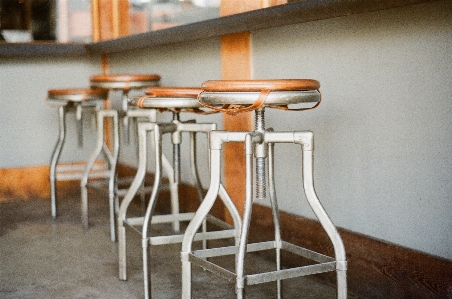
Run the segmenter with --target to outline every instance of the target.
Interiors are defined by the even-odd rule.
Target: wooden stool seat
[[[317,80],[307,79],[281,79],[279,80],[212,80],[206,81],[202,84],[202,88],[204,91],[221,92],[259,92],[263,90],[280,91],[290,91],[313,90],[317,90],[320,88],[320,84]]]
[[[128,90],[136,88],[141,88],[158,85],[160,80],[160,76],[155,74],[113,74],[111,75],[97,75],[90,77],[91,86],[99,88],[116,89]]]
[[[59,101],[66,102],[82,102],[93,101],[106,100],[108,97],[108,89],[90,88],[76,88],[74,89],[58,89],[48,90],[48,100],[51,102]]]
[[[203,91],[199,97],[200,104],[208,108],[230,114],[235,114],[255,110],[262,107],[277,108],[289,110],[304,110],[313,108],[292,109],[289,105],[295,105],[305,103],[316,103],[315,107],[320,103],[321,99],[319,90],[320,84],[318,81],[309,79],[288,79],[284,80],[235,80],[207,81],[202,84]]]
[[[201,107],[197,99],[198,95],[202,92],[202,89],[189,87],[178,88],[170,87],[152,87],[145,90],[146,96],[134,99],[129,102],[129,105],[144,109],[148,109],[171,110],[176,109],[188,112]]]

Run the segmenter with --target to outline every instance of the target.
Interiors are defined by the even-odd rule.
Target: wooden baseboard
[[[443,299],[452,299],[452,261],[430,255],[378,240],[345,230],[339,229],[342,238],[345,244],[348,262],[348,278],[349,292],[361,298],[380,299],[396,298]],[[49,166],[37,166],[22,168],[0,169],[0,201],[19,199],[49,198]],[[332,245],[318,222],[301,217],[282,212],[281,217],[282,236],[284,240],[327,255],[333,255]],[[267,240],[273,238],[273,230],[272,217],[270,208],[259,205],[254,205],[251,227],[250,241]],[[180,188],[181,211],[195,211],[199,203],[192,198],[197,198],[195,186],[182,184]],[[58,193],[73,192],[79,189],[79,184],[76,180],[66,182],[58,182]],[[161,211],[169,211],[169,192],[162,192],[157,208]],[[119,176],[127,176],[134,175],[136,171],[133,167],[119,165],[118,170]],[[316,274],[315,277],[328,283],[335,284],[335,273]],[[217,217],[225,219],[224,206],[217,201],[212,211]],[[291,256],[283,256],[285,266],[290,266],[304,262]]]
[[[12,168],[0,169],[0,202],[18,199],[23,199],[44,198],[50,196],[49,170],[49,166],[33,166],[35,167]]]
[[[0,202],[5,201],[18,200],[16,199],[27,200],[41,198],[50,198],[50,165],[40,165],[38,166],[8,168],[0,169]],[[62,196],[73,193],[76,188],[80,188],[80,180],[69,180],[67,181],[57,181],[57,195]],[[76,165],[83,164],[83,162],[73,162],[66,165]]]

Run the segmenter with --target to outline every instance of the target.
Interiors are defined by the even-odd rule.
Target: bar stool
[[[233,115],[247,111],[255,111],[255,131],[245,132],[211,131],[210,135],[211,184],[206,196],[186,230],[182,245],[182,298],[191,299],[191,264],[193,263],[235,282],[237,298],[244,298],[245,285],[251,285],[273,281],[277,282],[278,298],[281,298],[281,280],[301,276],[333,271],[337,272],[337,298],[347,298],[346,275],[347,264],[344,246],[339,233],[323,208],[315,192],[313,182],[313,133],[309,131],[289,132],[279,132],[265,128],[264,112],[266,107],[300,111],[317,107],[320,102],[319,83],[314,80],[292,80],[207,81],[202,84],[203,91],[198,98],[202,104],[212,109]],[[301,145],[303,174],[302,179],[306,197],[314,213],[327,233],[334,247],[335,257],[326,256],[281,240],[278,208],[275,188],[273,148],[275,143],[290,143]],[[220,179],[220,152],[223,144],[228,142],[244,142],[246,158],[246,194],[242,228],[239,245],[235,246],[196,250],[192,250],[192,243],[196,232],[217,198]],[[252,211],[253,195],[258,199],[266,199],[267,163],[268,169],[269,199],[272,207],[275,230],[275,241],[248,243],[248,233]],[[271,249],[276,251],[276,270],[254,274],[244,273],[245,253]],[[317,262],[310,265],[288,269],[281,269],[280,255],[281,249]],[[236,262],[235,273],[212,262],[206,258],[235,254]],[[292,108],[302,103],[314,103],[312,108]],[[257,184],[253,188],[253,178]]]
[[[119,277],[122,281],[127,279],[126,262],[126,226],[141,234],[143,250],[143,266],[144,290],[145,298],[149,298],[151,293],[150,272],[150,245],[157,245],[181,243],[184,235],[180,233],[180,222],[189,220],[194,216],[193,212],[183,213],[179,212],[179,204],[178,189],[181,177],[181,169],[180,171],[182,133],[186,132],[190,133],[190,163],[192,173],[198,193],[198,200],[202,200],[204,194],[198,173],[196,155],[196,133],[203,133],[207,134],[216,129],[216,123],[197,123],[192,120],[186,121],[180,121],[180,113],[205,113],[200,108],[197,97],[201,90],[197,88],[187,88],[158,87],[146,89],[147,96],[132,100],[129,105],[144,109],[157,109],[161,112],[172,112],[173,118],[171,122],[162,123],[141,121],[138,126],[139,140],[139,167],[136,175],[126,195],[121,204],[118,215]],[[151,197],[144,216],[132,217],[127,216],[129,206],[145,176],[147,160],[146,135],[152,132],[155,158],[155,175]],[[206,219],[221,229],[207,232],[205,221],[201,232],[195,235],[195,240],[203,240],[203,248],[207,247],[206,240],[234,238],[235,241],[239,237],[240,217],[231,200],[221,184],[219,187],[219,195],[226,207],[230,212],[236,229],[225,222],[211,215],[206,215]],[[169,179],[172,209],[171,214],[164,214],[154,215],[154,210],[161,184],[162,168],[166,170]],[[164,134],[170,134],[173,147],[173,156],[172,167],[163,167],[166,162],[162,160],[162,138]],[[173,223],[174,234],[169,235],[151,236],[150,231],[153,225],[159,223]]]
[[[120,146],[119,135],[115,130],[118,130],[119,123],[115,119],[120,118],[123,122],[124,133],[126,142],[129,142],[129,118],[145,118],[151,121],[155,121],[156,115],[156,111],[146,111],[132,110],[128,108],[129,91],[158,85],[160,80],[160,76],[153,74],[144,74],[140,75],[132,74],[113,74],[111,75],[95,75],[90,78],[90,84],[92,88],[103,88],[111,91],[116,90],[122,92],[122,101],[121,110],[109,109],[104,110],[98,114],[98,137],[96,147],[87,163],[86,167],[81,180],[82,216],[84,228],[88,228],[88,187],[98,190],[103,189],[104,182],[95,181],[88,184],[89,180],[93,178],[91,171],[97,158],[103,151],[109,153],[112,159],[112,163],[110,163],[109,173],[104,178],[108,179],[108,195],[110,206],[110,232],[112,241],[116,241],[116,226],[115,222],[116,214],[119,208],[119,196],[125,196],[126,190],[117,188],[118,184],[116,169],[119,157],[119,150]],[[105,145],[104,136],[104,119],[113,117],[113,136],[113,148],[111,154]],[[142,197],[147,190],[143,188],[141,189]],[[127,179],[123,183],[127,183]]]
[[[102,89],[85,89],[80,88],[76,89],[58,89],[48,90],[47,103],[52,106],[58,108],[59,126],[59,137],[52,154],[50,165],[50,187],[51,209],[51,214],[54,219],[57,215],[56,192],[56,180],[81,180],[83,165],[81,169],[79,165],[69,165],[57,168],[66,138],[66,114],[71,111],[75,111],[76,115],[76,122],[78,141],[78,146],[83,147],[83,134],[82,121],[83,111],[87,109],[94,109],[98,110],[102,109],[104,101],[108,99],[108,90]],[[102,171],[97,170],[94,174],[96,176],[102,175]]]

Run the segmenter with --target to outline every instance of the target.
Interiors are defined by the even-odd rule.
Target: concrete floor
[[[141,259],[141,242],[138,234],[128,230],[128,281],[120,281],[117,277],[117,244],[110,241],[109,231],[107,199],[90,196],[90,227],[87,231],[81,227],[79,194],[59,199],[58,216],[54,221],[50,215],[50,199],[22,200],[0,203],[0,298],[5,299],[34,298],[32,299],[67,298],[89,299],[96,298],[114,299],[119,298],[143,298],[143,289]],[[152,297],[160,299],[169,299],[180,298],[180,244],[174,245],[156,246],[152,247]],[[193,298],[235,298],[233,285],[211,273],[193,266]],[[324,285],[309,276],[284,281],[284,298],[335,298],[335,287]],[[275,282],[247,287],[247,298],[275,298]],[[253,255],[248,263],[250,271],[263,268],[274,267],[272,262],[260,256]],[[168,231],[168,227],[163,226],[156,228],[162,232]],[[224,262],[234,265],[233,260]]]

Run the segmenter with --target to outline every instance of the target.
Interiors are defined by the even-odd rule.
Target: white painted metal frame
[[[118,114],[116,110],[101,110],[97,112],[97,140],[95,148],[86,164],[80,183],[81,189],[82,215],[82,222],[85,229],[88,229],[88,183],[89,179],[99,179],[101,178],[108,179],[108,194],[109,204],[111,240],[115,241],[116,232],[115,231],[115,206],[119,205],[115,190],[116,186],[116,170],[119,154],[119,141],[118,118]],[[104,119],[111,118],[113,122],[112,152],[105,143],[104,130]],[[95,175],[91,173],[95,162],[101,154],[104,154],[108,163],[106,171],[99,175]]]
[[[200,200],[202,200],[203,193],[198,173],[196,159],[196,133],[208,133],[216,129],[216,124],[208,123],[181,122],[177,117],[170,123],[142,122],[138,124],[139,144],[139,163],[137,173],[126,195],[121,204],[118,215],[119,277],[122,281],[127,279],[126,234],[126,226],[141,234],[143,250],[143,273],[145,298],[151,298],[150,251],[150,245],[162,245],[182,242],[183,236],[180,232],[179,221],[190,221],[195,213],[179,213],[179,207],[178,189],[179,181],[178,177],[179,159],[177,153],[173,156],[173,167],[164,167],[167,162],[162,153],[162,136],[170,133],[173,146],[181,144],[182,139],[180,135],[184,132],[190,132],[190,164]],[[233,238],[236,243],[239,236],[241,224],[240,216],[234,206],[232,201],[222,185],[219,185],[219,196],[231,214],[234,225],[232,226],[210,215],[206,219],[223,229],[207,232],[204,220],[202,232],[195,234],[195,241],[203,241],[203,248],[207,247],[206,240]],[[153,137],[153,142],[155,158],[155,175],[151,197],[144,216],[138,217],[127,217],[127,211],[146,174],[147,156],[147,135],[149,131]],[[172,213],[167,215],[153,215],[160,187],[162,175],[162,168],[164,168],[170,182],[170,186]],[[173,223],[173,228],[176,234],[161,236],[150,236],[150,230],[152,225],[157,223]]]
[[[129,91],[133,89],[141,89],[147,87],[155,86],[159,84],[158,80],[146,81],[91,82],[91,88],[100,88],[112,90],[117,90],[122,92],[121,110],[108,109],[98,115],[97,131],[98,135],[96,146],[83,172],[80,185],[81,189],[82,207],[82,220],[84,228],[87,229],[89,225],[88,214],[88,188],[101,189],[105,182],[91,181],[89,179],[107,178],[110,221],[110,231],[111,241],[116,242],[116,216],[119,209],[119,197],[124,196],[128,190],[118,189],[117,167],[120,149],[119,120],[121,119],[123,123],[124,136],[126,143],[130,143],[130,133],[129,118],[136,120],[142,118],[152,122],[156,122],[156,110],[143,110],[129,109],[128,105],[129,97]],[[113,147],[111,153],[106,145],[104,139],[104,118],[109,117],[113,119]],[[95,166],[94,162],[102,153],[106,156],[109,163],[107,170],[100,174],[96,174],[93,170]],[[152,189],[149,187],[145,187],[143,183],[140,189],[140,194],[144,202],[144,194]]]
[[[281,285],[281,280],[291,278],[325,272],[336,271],[337,275],[337,298],[343,299],[347,298],[347,287],[346,276],[347,264],[344,246],[340,235],[321,204],[315,192],[313,181],[313,133],[309,131],[291,132],[275,132],[271,129],[264,130],[264,106],[256,110],[256,129],[251,132],[212,131],[210,135],[211,179],[211,185],[203,201],[186,230],[182,245],[181,257],[182,261],[182,299],[192,299],[191,282],[191,263],[196,264],[231,281],[235,281],[237,298],[245,298],[245,286],[273,281],[277,281],[278,298],[282,298]],[[302,179],[306,197],[314,213],[329,237],[334,247],[335,257],[330,257],[281,240],[279,216],[275,189],[273,148],[275,143],[290,143],[301,145],[302,153]],[[240,238],[238,246],[234,246],[197,250],[193,250],[192,246],[196,233],[212,207],[217,197],[220,184],[221,156],[222,145],[228,142],[244,142],[246,155],[246,191],[245,206]],[[269,195],[272,208],[275,228],[275,241],[252,243],[248,244],[248,235],[251,218],[254,195],[258,198],[265,198],[265,187],[259,186],[265,178],[265,161],[267,157],[269,164],[268,169],[270,190]],[[252,275],[246,274],[244,268],[246,252],[276,249],[276,270]],[[280,251],[285,250],[317,262],[311,265],[281,270]],[[206,259],[214,256],[235,255],[236,261],[235,273],[230,271]],[[218,104],[213,96],[210,104]],[[256,175],[257,184],[254,189],[253,184]],[[312,96],[312,92],[306,92],[307,96]],[[254,176],[253,164],[257,168]],[[259,165],[264,166],[259,170]]]
[[[97,123],[97,141],[96,146],[88,161],[81,179],[82,217],[84,227],[88,229],[88,187],[100,189],[105,182],[93,181],[89,179],[97,179],[101,178],[108,179],[108,192],[110,216],[110,232],[112,241],[116,241],[116,216],[119,209],[119,197],[125,195],[128,190],[118,190],[117,174],[116,170],[119,156],[119,147],[120,149],[118,111],[114,110],[102,110],[98,112]],[[126,112],[129,118],[138,118],[155,123],[156,117],[156,110],[139,110],[131,109]],[[113,122],[113,138],[112,151],[109,150],[104,141],[104,118],[112,118]],[[105,155],[109,163],[108,168],[103,174],[92,173],[94,163],[101,154]],[[145,188],[142,184],[140,191],[144,197],[144,192],[151,191],[150,187]]]
[[[65,95],[48,98],[48,104],[58,107],[59,129],[59,133],[57,142],[52,153],[50,165],[50,188],[51,214],[54,219],[57,215],[57,210],[56,181],[61,180],[61,181],[80,180],[83,173],[83,166],[70,164],[70,165],[59,164],[59,159],[63,149],[66,139],[66,114],[72,111],[75,111],[78,142],[79,147],[83,147],[83,130],[82,126],[83,110],[92,109],[99,111],[102,107],[104,99],[100,98],[94,98],[90,100],[84,101],[81,96],[73,95]],[[96,176],[103,172],[103,169],[95,168],[95,174]]]

